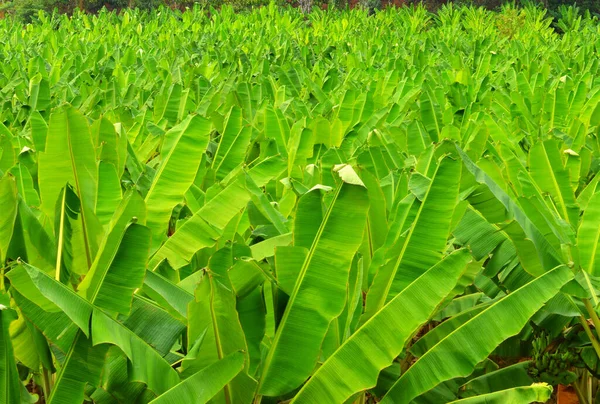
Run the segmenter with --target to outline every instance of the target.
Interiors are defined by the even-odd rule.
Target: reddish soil
[[[559,385],[558,388],[557,399],[556,404],[579,404],[580,402],[575,391],[573,387],[569,386]]]

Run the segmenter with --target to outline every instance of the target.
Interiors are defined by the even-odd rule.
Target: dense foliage
[[[598,299],[600,280],[600,175],[600,103],[599,24],[565,10],[559,35],[543,10],[506,8],[500,13],[445,5],[435,17],[419,7],[390,10],[370,16],[365,12],[280,11],[275,5],[237,16],[230,7],[208,17],[200,9],[183,13],[134,11],[68,16],[40,14],[33,25],[10,19],[0,20],[0,265],[0,403],[34,402],[43,396],[48,403],[249,403],[254,402],[337,403],[381,400],[386,403],[522,403],[547,400],[556,384],[574,385],[582,403],[592,403],[599,368]],[[519,24],[509,24],[511,14],[519,16]]]
[[[97,13],[104,8],[110,10],[120,10],[130,8],[149,10],[165,7],[174,10],[185,10],[195,7],[202,7],[209,13],[219,9],[224,6],[229,6],[238,12],[245,12],[274,3],[283,8],[288,7],[296,7],[306,13],[310,12],[314,8],[344,10],[350,8],[365,8],[371,12],[383,8],[422,5],[432,12],[436,12],[441,7],[450,3],[450,0],[1,0],[0,5],[0,17],[9,14],[29,22],[40,11],[66,13],[71,14],[77,10],[93,13]],[[600,15],[600,3],[596,0],[453,0],[454,5],[482,7],[491,10],[499,11],[504,5],[517,5],[523,7],[536,6],[545,7],[553,18],[558,19],[563,11],[564,7],[572,7],[572,11],[576,13],[589,13],[596,16]]]

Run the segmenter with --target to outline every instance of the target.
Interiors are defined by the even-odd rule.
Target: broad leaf
[[[375,387],[380,370],[391,365],[392,361],[401,353],[407,341],[428,319],[436,308],[451,291],[461,275],[470,257],[468,250],[460,250],[450,255],[427,271],[396,296],[356,331],[317,371],[292,401],[297,403],[312,402],[344,402],[355,393]]]
[[[423,355],[400,378],[387,393],[382,402],[387,403],[407,403],[442,382],[452,378],[468,376],[479,362],[483,360],[503,341],[519,332],[534,313],[541,308],[543,304],[559,292],[560,288],[574,277],[566,266],[559,266],[527,284],[489,307],[451,333]]]
[[[314,212],[320,225],[315,235],[300,271],[271,348],[264,361],[261,383],[259,387],[260,394],[274,396],[286,393],[297,387],[309,376],[317,361],[320,347],[331,321],[342,312],[345,302],[346,286],[353,257],[361,242],[368,208],[367,190],[351,167],[346,165],[336,170],[342,182],[334,192],[331,202],[321,221],[321,209]],[[320,190],[314,190],[306,194],[303,198],[319,198]]]

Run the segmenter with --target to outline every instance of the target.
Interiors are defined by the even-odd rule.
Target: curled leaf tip
[[[334,172],[337,172],[340,178],[345,182],[349,184],[361,186],[365,186],[360,178],[349,164],[339,164],[334,166]]]

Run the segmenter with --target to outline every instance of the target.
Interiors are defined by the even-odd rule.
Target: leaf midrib
[[[555,173],[549,160],[546,149],[546,146],[544,142],[541,142],[541,145],[544,152],[543,155],[544,161],[548,168],[547,170],[550,174],[551,180],[552,178],[553,185],[556,191],[558,199],[559,199],[562,212],[563,212],[564,218],[569,224],[570,222],[569,217],[567,213],[566,207],[562,193],[555,175]]]
[[[303,280],[312,260],[314,253],[333,210],[333,208],[337,200],[343,186],[345,182],[343,182],[337,189],[333,199],[323,219],[302,267],[291,295],[283,317],[280,323],[270,349],[264,363],[263,374],[258,390],[262,387],[265,379],[264,376],[268,374],[270,370],[270,366],[275,352],[278,348],[279,340],[286,323],[289,316],[290,310],[293,306],[297,295]]]
[[[436,171],[428,188],[425,196],[422,203],[419,208],[414,221],[411,227],[404,243],[401,251],[395,265],[394,264],[394,269],[386,285],[385,292],[383,298],[383,306],[381,303],[381,299],[378,304],[378,309],[384,306],[388,296],[397,272],[404,258],[404,255],[409,245],[420,218],[428,199],[435,180],[438,174],[440,165],[436,169]]]
[[[89,249],[89,243],[86,224],[87,222],[85,214],[85,204],[82,197],[83,195],[80,185],[79,177],[75,161],[75,158],[72,146],[71,124],[69,118],[69,109],[65,113],[67,132],[67,144],[68,142],[70,160],[74,177],[76,188],[78,192],[81,205],[80,213],[82,220],[82,233],[84,240],[84,244],[86,256],[87,268],[89,269],[92,263],[91,260],[91,253]],[[65,197],[66,195],[66,188],[65,190]]]

